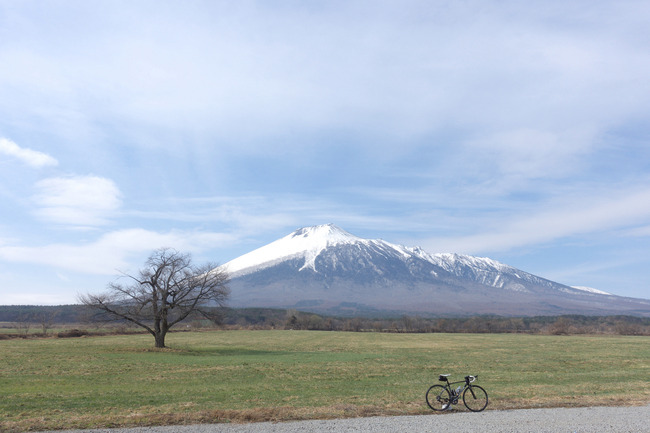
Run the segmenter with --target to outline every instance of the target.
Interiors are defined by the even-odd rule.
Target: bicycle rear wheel
[[[465,405],[470,411],[477,412],[484,410],[488,403],[488,397],[487,393],[481,386],[475,385],[469,385],[463,394],[463,401]]]
[[[451,397],[447,388],[440,385],[432,385],[428,390],[426,394],[426,401],[428,405],[432,410],[436,411],[440,411],[445,410],[450,406],[451,402],[450,403]]]

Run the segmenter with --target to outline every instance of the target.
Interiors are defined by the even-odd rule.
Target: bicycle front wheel
[[[479,412],[485,409],[488,403],[488,397],[487,393],[481,386],[475,385],[469,385],[463,394],[463,401],[466,407],[471,411],[475,412]]]
[[[451,398],[449,392],[447,388],[440,385],[432,385],[428,390],[426,394],[426,401],[428,405],[432,410],[436,411],[440,411],[445,410],[450,406],[451,402]]]

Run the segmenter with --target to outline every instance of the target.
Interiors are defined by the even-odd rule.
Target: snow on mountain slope
[[[575,292],[572,288],[556,283],[486,257],[477,257],[452,253],[439,253],[427,255],[429,261],[439,266],[457,277],[470,279],[483,285],[515,291],[528,291],[525,284],[530,283],[549,288],[554,287],[564,291]]]
[[[357,274],[361,272],[360,264],[367,268],[364,273],[368,274],[368,269],[378,274],[386,273],[374,264],[372,257],[380,257],[383,261],[392,260],[394,273],[399,267],[399,263],[409,270],[410,276],[398,271],[393,276],[403,278],[424,277],[416,274],[426,267],[426,275],[438,276],[445,272],[457,277],[465,278],[484,285],[518,291],[525,291],[524,285],[514,280],[523,280],[537,284],[546,285],[548,281],[490,259],[457,254],[444,253],[430,254],[418,247],[412,248],[394,244],[381,240],[372,240],[360,238],[332,224],[301,228],[280,239],[226,263],[223,267],[235,278],[254,273],[290,260],[300,260],[299,271],[311,270],[318,273],[317,258],[321,267],[334,269],[343,266],[351,269],[351,264],[341,265],[342,255],[349,261],[357,264]],[[342,246],[354,247],[344,252]]]
[[[594,288],[582,286],[572,286],[572,288],[586,292],[591,293],[606,295],[611,295],[611,293],[600,290]]]
[[[510,267],[492,259],[458,254],[454,253],[437,253],[425,255],[429,260],[438,265],[451,272],[460,267],[470,267],[478,269],[486,269],[504,271],[515,271],[515,268]]]
[[[622,298],[591,289],[575,288],[539,277],[491,259],[451,253],[430,254],[418,247],[406,247],[379,240],[362,239],[332,224],[301,228],[282,238],[222,265],[230,273],[231,303],[235,307],[254,306],[289,308],[301,308],[308,306],[313,311],[328,311],[332,313],[347,311],[351,305],[374,311],[415,312],[444,315],[463,314],[539,315],[576,314],[621,314],[650,315],[650,301]]]
[[[281,261],[298,257],[305,257],[305,262],[303,268],[311,268],[315,270],[315,259],[325,248],[341,244],[351,244],[365,241],[332,224],[301,228],[282,238],[235,259],[222,266],[233,276],[241,275],[244,271],[253,272],[273,265]]]

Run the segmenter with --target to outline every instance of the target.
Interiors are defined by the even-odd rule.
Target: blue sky
[[[166,246],[193,253],[195,261],[224,263],[301,227],[332,222],[358,236],[423,248],[430,252],[456,252],[488,257],[565,284],[587,286],[625,296],[650,298],[650,29],[650,3],[644,1],[500,2],[470,1],[236,1],[0,1],[0,304],[74,304],[79,293],[101,292],[119,272],[135,272],[153,249]]]

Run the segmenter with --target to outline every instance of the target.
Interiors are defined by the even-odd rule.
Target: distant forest
[[[223,323],[218,327],[222,329],[278,329],[371,332],[417,333],[516,333],[561,335],[584,334],[650,335],[650,318],[631,316],[585,316],[579,315],[516,317],[488,316],[454,317],[426,317],[407,315],[391,318],[353,317],[339,317],[322,315],[290,309],[243,308],[225,310]],[[85,306],[77,305],[57,306],[0,306],[0,328],[12,329],[16,335],[48,334],[48,330],[61,328],[74,329],[79,332],[59,331],[60,336],[75,336],[82,333],[80,329],[101,328],[115,332],[133,332],[126,323],[113,322],[109,324],[93,322],[92,313]],[[196,330],[214,328],[214,323],[198,319],[186,321],[185,326],[174,330]]]

